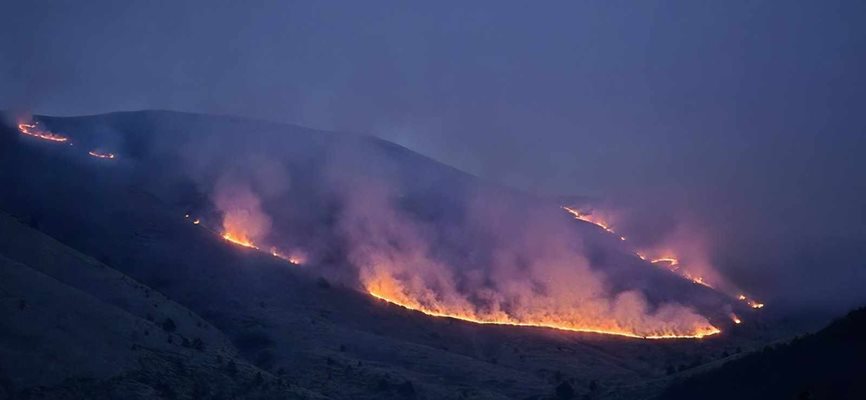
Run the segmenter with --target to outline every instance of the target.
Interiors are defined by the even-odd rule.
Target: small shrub
[[[575,394],[573,387],[567,382],[562,382],[556,387],[555,391],[557,399],[564,400],[569,400],[573,398]]]
[[[166,331],[167,332],[175,332],[177,328],[175,323],[171,318],[167,318],[163,321],[162,325],[162,329]]]

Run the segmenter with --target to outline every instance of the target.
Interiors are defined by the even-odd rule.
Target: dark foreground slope
[[[314,394],[288,385],[277,377],[240,359],[234,346],[215,328],[203,319],[152,289],[24,225],[4,214],[0,214],[0,325],[0,398],[103,398],[171,398],[175,396],[221,398],[318,398]]]
[[[8,392],[26,394],[45,386],[53,398],[71,387],[94,396],[129,386],[126,376],[149,387],[175,388],[137,378],[182,363],[176,378],[202,375],[216,382],[206,399],[224,394],[284,398],[286,394],[344,399],[416,398],[423,399],[550,398],[560,385],[589,398],[646,398],[678,374],[766,340],[756,314],[738,309],[750,322],[705,340],[651,341],[541,329],[487,326],[425,316],[373,299],[348,282],[331,278],[348,263],[338,241],[333,239],[335,211],[328,171],[348,169],[387,179],[419,217],[443,222],[460,215],[459,206],[471,192],[490,190],[514,203],[530,203],[562,212],[554,205],[496,188],[402,148],[371,138],[346,136],[295,127],[226,118],[163,112],[143,112],[72,118],[43,118],[46,127],[74,137],[74,147],[21,136],[13,127],[0,127],[0,188],[0,208],[30,228],[13,224],[0,244],[11,293],[0,322],[9,339],[7,351],[29,366],[21,370],[4,357],[0,374]],[[309,248],[328,243],[310,263],[298,268],[261,252],[230,245],[216,234],[220,214],[212,208],[212,189],[223,176],[240,176],[255,182],[261,171],[290,171],[290,188],[262,199],[280,239]],[[652,287],[661,301],[678,296],[703,299],[696,306],[719,311],[726,298],[645,265],[594,226],[577,222],[573,225],[596,250],[591,258],[598,268],[620,268],[622,274],[638,276],[627,284]],[[60,330],[80,333],[65,340],[40,315],[65,315],[82,314]],[[174,392],[178,398],[192,398],[198,379],[182,378]],[[56,360],[64,372],[44,381],[36,371]],[[85,153],[94,147],[119,154],[116,160],[93,159]],[[274,393],[235,389],[257,383],[259,371]],[[28,293],[40,293],[41,313],[14,314],[28,311]],[[125,290],[91,282],[126,281],[125,275],[140,283]],[[48,257],[60,243],[80,261]],[[142,366],[141,348],[153,348],[159,362]],[[33,248],[22,232],[43,238],[52,245]],[[91,302],[58,301],[67,290]],[[260,185],[266,190],[282,183],[279,172]],[[183,216],[192,211],[205,222],[196,226]],[[118,278],[91,277],[94,264],[111,276]],[[162,329],[167,316],[175,322],[176,334]],[[144,388],[141,398],[171,397]],[[148,302],[159,292],[169,307]],[[236,379],[227,361],[234,356],[239,373]],[[204,343],[203,355],[192,345],[199,336]],[[713,321],[724,325],[725,315]],[[24,297],[24,311],[16,309]]]
[[[660,398],[665,400],[698,399],[866,399],[866,308],[861,308],[834,322],[819,332],[796,339],[790,343],[767,347],[763,350],[728,363],[719,368],[677,383],[667,390]]]

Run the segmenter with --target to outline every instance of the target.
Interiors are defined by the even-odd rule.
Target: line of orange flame
[[[634,254],[642,260],[648,261],[653,264],[657,264],[666,265],[667,269],[678,274],[686,279],[709,288],[715,288],[709,282],[705,281],[703,277],[692,274],[680,268],[679,267],[679,260],[675,257],[669,256],[651,259],[638,251]],[[576,219],[595,225],[616,236],[622,240],[626,240],[624,236],[621,236],[611,228],[611,226],[604,221],[593,217],[589,214],[583,213],[571,207],[563,206],[561,208],[569,213]],[[764,307],[764,304],[748,298],[742,294],[737,296],[738,300],[745,302],[753,309],[760,309]]]
[[[240,234],[236,234],[231,232],[224,232],[221,236],[224,240],[243,247],[261,250],[261,248],[256,245],[250,240]],[[274,247],[271,247],[269,253],[273,256],[281,259],[295,265],[299,265],[303,263],[303,257],[296,255],[286,255],[282,253]],[[193,224],[198,225],[202,222],[197,218],[193,220]],[[186,214],[184,218],[190,218],[190,214]]]
[[[67,137],[54,133],[47,131],[42,130],[38,128],[38,122],[29,124],[27,123],[18,123],[18,130],[23,134],[42,139],[57,142],[64,142],[69,141]]]
[[[429,316],[455,319],[479,324],[513,326],[547,328],[567,331],[613,335],[633,338],[646,339],[698,339],[720,333],[719,329],[711,325],[702,328],[702,330],[693,334],[670,334],[648,335],[644,336],[623,330],[605,329],[598,329],[563,325],[552,323],[536,322],[524,322],[509,320],[505,317],[496,320],[490,319],[481,319],[470,316],[451,313],[444,313],[426,309],[422,306],[417,304],[411,304],[391,298],[368,287],[368,294],[376,298],[384,301],[404,308],[422,313]]]
[[[259,249],[259,247],[255,246],[252,242],[247,239],[233,234],[229,232],[225,232],[222,236],[225,240],[244,247],[256,249]]]
[[[743,294],[737,295],[737,299],[744,302],[752,308],[755,309],[760,309],[764,307],[764,304],[749,298]]]
[[[94,150],[88,152],[89,155],[97,158],[106,159],[112,159],[116,158],[115,154],[111,153],[101,153]]]
[[[667,269],[678,274],[694,283],[713,288],[713,286],[706,282],[703,277],[694,275],[685,271],[680,270],[679,266],[679,260],[674,257],[663,257],[650,260],[651,264],[668,264]],[[592,216],[591,214],[583,213],[573,208],[566,206],[561,206],[561,208],[571,214],[574,218],[597,226],[621,239],[619,240],[626,241],[625,237],[617,233],[607,222]],[[647,257],[639,253],[634,253],[643,260],[647,260]]]

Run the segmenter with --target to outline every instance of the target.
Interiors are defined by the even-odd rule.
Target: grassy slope
[[[796,339],[789,343],[767,348],[728,363],[718,368],[675,384],[662,395],[660,399],[734,399],[861,399],[866,398],[866,308],[861,308],[834,322],[819,332]]]
[[[39,398],[93,398],[106,397],[142,398],[199,393],[217,398],[243,392],[251,398],[275,394],[292,398],[316,398],[311,393],[280,384],[277,378],[239,359],[233,346],[218,330],[193,313],[157,292],[110,268],[22,224],[5,214],[0,214],[0,340],[0,380],[3,394]],[[263,383],[250,390],[247,386],[256,381],[258,373]],[[234,361],[237,373],[227,366]],[[272,383],[267,389],[264,382]]]
[[[316,284],[316,266],[299,270],[260,254],[230,246],[211,233],[181,218],[187,203],[174,203],[167,187],[175,187],[166,180],[177,170],[160,171],[161,163],[123,153],[120,162],[106,165],[63,147],[19,139],[14,131],[9,132],[9,152],[0,157],[0,183],[17,190],[0,192],[0,204],[44,232],[157,290],[199,315],[231,341],[240,356],[260,368],[300,386],[334,398],[402,398],[414,392],[419,398],[524,398],[550,395],[559,382],[568,380],[578,394],[599,398],[633,398],[653,391],[669,378],[664,371],[669,364],[704,363],[743,343],[729,338],[659,343],[544,330],[475,325],[444,319],[432,319],[376,301],[347,288]],[[208,121],[183,130],[207,135],[212,127],[231,123],[208,117],[158,113],[133,113],[103,117],[67,119],[62,131],[86,134],[99,131],[105,119],[114,119],[117,131],[132,132],[130,141],[143,140],[164,127],[182,126],[191,119]],[[429,159],[419,164],[406,150],[394,157],[410,159],[408,171],[423,170],[430,188],[438,190],[440,181],[465,180],[465,176],[449,179]],[[147,303],[115,302],[112,288],[92,287],[83,291],[147,321]],[[48,258],[40,265],[67,285],[82,287],[75,274],[64,274],[65,259]],[[43,250],[23,247],[15,259],[32,267]],[[319,136],[291,136],[292,132],[278,132],[294,141],[306,140],[314,144]],[[316,153],[312,144],[299,153],[289,160]],[[248,121],[235,121],[237,131],[251,131]],[[138,162],[144,167],[127,174],[127,168]],[[293,183],[300,188],[306,175],[301,174]],[[625,384],[634,395],[621,396]],[[189,324],[178,318],[179,331]],[[101,264],[83,256],[93,265]]]

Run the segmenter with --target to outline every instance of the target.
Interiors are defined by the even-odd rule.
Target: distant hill
[[[796,339],[789,343],[767,347],[763,350],[729,362],[721,367],[674,384],[660,396],[659,400],[715,399],[866,399],[866,308],[861,308],[834,322],[819,332]]]

